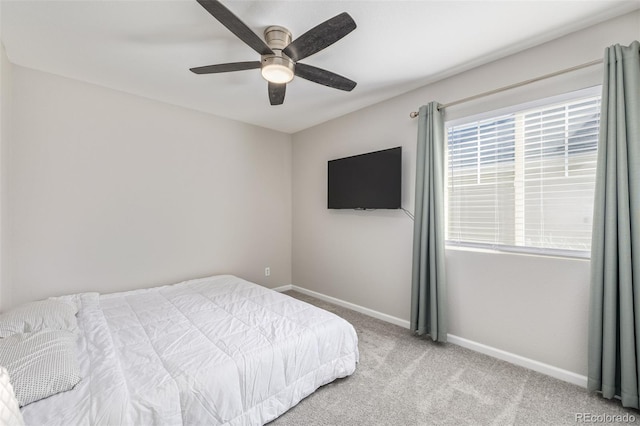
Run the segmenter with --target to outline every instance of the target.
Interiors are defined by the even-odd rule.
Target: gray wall
[[[2,282],[2,292],[12,295],[3,307],[53,295],[86,291],[110,292],[166,284],[213,274],[231,273],[269,287],[291,283],[291,136],[273,131],[181,108],[41,72],[13,66],[12,136],[8,143],[8,191],[1,199],[8,207],[9,222],[2,234],[10,248],[2,257],[10,265],[9,276]],[[264,277],[264,267],[271,266],[271,277]]]
[[[293,284],[317,292],[405,320],[409,320],[412,222],[402,211],[331,211],[326,208],[326,169],[328,160],[399,145],[403,147],[403,207],[413,211],[414,189],[416,121],[408,118],[409,112],[432,100],[445,103],[601,58],[605,47],[616,43],[627,44],[640,37],[640,12],[632,13],[452,77],[387,101],[295,134],[293,138]],[[579,374],[586,374],[586,341],[589,261],[583,260],[455,249],[447,249],[449,298],[448,303],[451,334]],[[447,109],[445,119],[453,119],[600,84],[602,76],[601,65]]]
[[[4,47],[0,41],[0,194],[5,194],[7,187],[7,181],[5,177],[6,171],[6,146],[9,139],[11,119],[10,118],[10,111],[12,87],[12,64],[8,61]],[[0,196],[0,310],[3,309],[6,302],[9,298],[9,289],[3,288],[2,283],[6,281],[7,270],[6,263],[3,256],[5,252],[6,243],[5,232],[7,216],[5,212],[7,205],[4,200],[4,196]]]

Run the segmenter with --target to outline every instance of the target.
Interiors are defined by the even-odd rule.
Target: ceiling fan
[[[342,76],[326,70],[297,62],[320,51],[341,39],[356,28],[356,24],[348,13],[344,12],[314,27],[293,41],[290,31],[280,26],[271,26],[265,29],[264,36],[266,43],[218,0],[197,0],[211,15],[245,43],[261,55],[261,61],[227,63],[190,68],[193,73],[200,74],[220,73],[261,68],[261,75],[268,81],[268,94],[271,105],[281,105],[284,101],[287,83],[297,76],[310,81],[340,90],[351,91],[357,83]]]

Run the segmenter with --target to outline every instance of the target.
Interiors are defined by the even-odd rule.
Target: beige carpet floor
[[[270,424],[276,426],[339,425],[542,425],[582,424],[576,416],[603,416],[601,420],[615,420],[614,416],[634,416],[636,424],[640,424],[640,411],[623,409],[619,401],[606,400],[579,387],[452,344],[436,344],[427,339],[417,338],[405,329],[335,305],[290,290],[287,294],[335,313],[349,321],[355,327],[359,339],[360,361],[354,374],[322,387]],[[623,422],[605,422],[605,424],[628,424]]]

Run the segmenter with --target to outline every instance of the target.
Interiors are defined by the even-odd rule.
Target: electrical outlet
[[[264,274],[265,272],[265,276],[270,276],[270,267],[265,267]]]

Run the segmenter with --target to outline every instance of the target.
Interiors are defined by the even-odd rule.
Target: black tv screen
[[[401,207],[401,173],[402,147],[388,149],[339,159],[328,161],[328,209],[397,209]]]

